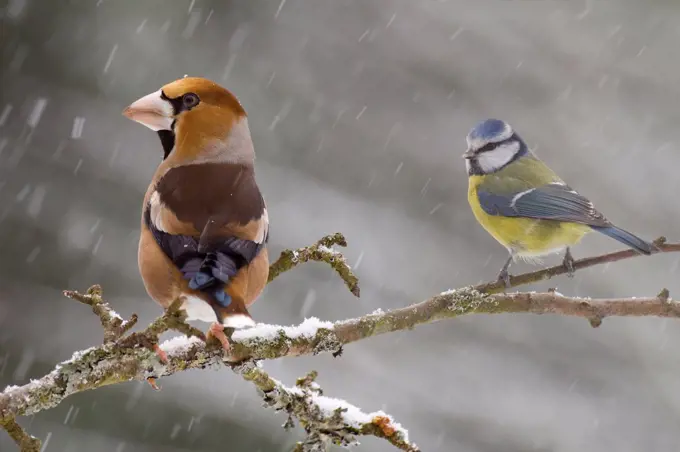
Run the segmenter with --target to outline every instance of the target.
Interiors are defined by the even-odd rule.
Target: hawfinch
[[[143,201],[138,263],[145,287],[151,298],[166,308],[180,296],[189,320],[213,322],[208,332],[218,338],[227,351],[230,347],[222,327],[242,328],[255,325],[247,309],[261,293],[267,281],[269,266],[266,246],[269,232],[267,208],[255,179],[254,168],[255,155],[245,110],[232,93],[213,82],[202,78],[186,77],[168,84],[134,102],[124,110],[123,115],[155,131],[160,139],[164,155],[152,179]]]

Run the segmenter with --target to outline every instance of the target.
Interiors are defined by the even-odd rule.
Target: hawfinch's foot
[[[158,344],[154,344],[153,349],[155,353],[156,353],[160,360],[163,364],[167,364],[168,360],[167,353],[160,348]]]
[[[230,352],[230,344],[228,339],[224,332],[224,326],[219,323],[215,322],[212,323],[208,332],[208,337],[213,336],[220,341],[225,352]]]
[[[149,384],[154,390],[159,391],[161,388],[157,385],[156,380],[156,378],[152,377],[148,377],[146,380]]]

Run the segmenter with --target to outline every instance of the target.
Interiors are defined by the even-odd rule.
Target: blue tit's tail
[[[612,226],[591,226],[592,229],[608,236],[624,244],[642,254],[649,255],[656,249],[653,244],[642,239],[626,231],[615,226],[611,225]]]

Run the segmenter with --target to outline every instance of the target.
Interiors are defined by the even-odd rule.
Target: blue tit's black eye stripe
[[[477,150],[476,153],[480,153],[487,152],[491,151],[504,144],[507,144],[513,141],[519,141],[517,136],[513,133],[510,137],[504,140],[497,142],[488,143],[482,147]]]

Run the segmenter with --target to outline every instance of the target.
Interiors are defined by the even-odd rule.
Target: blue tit
[[[563,263],[571,276],[573,272],[573,259],[569,247],[579,242],[586,233],[594,230],[606,235],[645,255],[651,254],[655,249],[654,245],[614,225],[595,209],[592,203],[563,182],[551,169],[531,152],[526,144],[507,122],[495,119],[487,119],[476,125],[466,137],[468,148],[463,155],[469,177],[468,201],[477,220],[496,240],[508,249],[510,255],[499,274],[499,279],[509,286],[508,268],[515,257],[531,259],[565,250]]]

